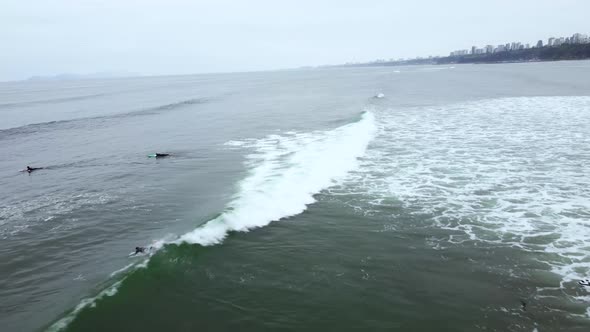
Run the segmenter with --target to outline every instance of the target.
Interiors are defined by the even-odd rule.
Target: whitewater
[[[358,160],[365,152],[376,130],[374,114],[370,112],[363,112],[361,120],[329,131],[322,131],[307,133],[293,133],[286,135],[272,135],[259,140],[241,142],[237,141],[227,142],[228,146],[237,145],[254,151],[247,156],[247,164],[251,169],[249,176],[239,183],[236,195],[223,214],[195,230],[180,237],[178,241],[203,245],[210,245],[220,243],[230,231],[246,231],[268,225],[270,222],[296,215],[304,211],[307,206],[315,201],[313,195],[337,183],[358,166]]]

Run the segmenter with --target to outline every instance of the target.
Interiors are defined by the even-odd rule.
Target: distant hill
[[[51,76],[32,76],[26,80],[33,81],[45,81],[68,80],[73,80],[96,79],[118,78],[127,77],[132,77],[141,76],[140,74],[129,72],[102,72],[98,73],[82,74],[64,73]]]

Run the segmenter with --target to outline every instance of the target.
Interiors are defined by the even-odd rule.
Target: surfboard
[[[150,158],[154,158],[158,155],[154,154],[150,154],[146,156]]]

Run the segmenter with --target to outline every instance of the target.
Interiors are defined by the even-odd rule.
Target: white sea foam
[[[238,147],[240,147],[246,144],[246,142],[242,141],[231,140],[229,141],[224,143],[225,146]]]
[[[96,301],[107,296],[112,296],[116,294],[123,280],[122,281],[117,282],[108,288],[104,290],[94,297],[81,300],[80,302],[72,312],[49,327],[47,331],[50,332],[55,332],[60,331],[67,327],[80,311],[89,306],[94,308]]]
[[[418,70],[419,71],[429,72],[434,71],[439,71],[455,69],[455,67],[453,66],[445,67],[447,66],[434,66],[430,67],[419,67]]]
[[[590,277],[590,166],[590,97],[524,97],[487,100],[437,107],[390,110],[376,114],[378,132],[358,171],[353,172],[344,190],[363,193],[359,206],[370,204],[377,209],[389,200],[405,207],[405,212],[423,216],[433,226],[450,230],[455,234],[445,242],[480,241],[519,248],[529,252],[538,260],[548,264],[553,272],[562,278],[561,287],[570,287],[573,281]]]
[[[85,206],[98,205],[103,205],[114,201],[118,198],[113,195],[105,193],[96,193],[91,192],[71,195],[59,194],[53,194],[40,197],[33,199],[20,201],[9,204],[5,206],[0,206],[0,239],[13,236],[31,227],[50,222],[57,216],[66,214]],[[66,225],[60,224],[55,227],[66,227]]]
[[[319,131],[307,133],[294,133],[286,135],[270,135],[263,139],[251,141],[247,140],[240,144],[254,150],[247,158],[247,164],[251,169],[249,175],[239,183],[237,193],[223,214],[191,232],[181,236],[177,242],[197,243],[203,245],[212,245],[221,242],[230,231],[245,231],[267,225],[271,222],[298,214],[304,211],[308,205],[314,202],[314,195],[331,186],[358,166],[358,158],[363,155],[375,132],[375,124],[374,115],[370,112],[365,112],[359,121],[327,131]],[[239,145],[234,142],[233,146]]]
[[[94,307],[97,301],[107,296],[114,296],[126,278],[124,275],[122,278],[103,290],[95,296],[82,299],[78,305],[72,311],[49,327],[47,331],[50,332],[57,332],[66,328],[75,318],[80,311],[87,307]],[[146,268],[150,258],[146,258],[141,261],[142,262],[129,264],[122,268],[111,273],[110,276],[112,278],[128,270],[134,270]],[[159,246],[158,249],[162,246]]]
[[[110,275],[111,278],[125,271],[126,271],[133,266],[134,266],[134,263],[131,263],[122,268],[112,272]]]

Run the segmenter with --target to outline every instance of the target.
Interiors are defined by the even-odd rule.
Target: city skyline
[[[537,41],[533,46],[531,43],[511,42],[505,44],[493,45],[486,45],[481,48],[472,45],[471,49],[465,49],[453,51],[450,52],[449,56],[473,55],[478,54],[485,54],[524,49],[547,47],[559,46],[563,44],[583,44],[590,43],[590,39],[587,34],[577,32],[570,37],[550,37],[546,38],[547,42],[546,43],[541,39]]]
[[[362,62],[354,62],[350,61],[343,64],[346,65],[375,64],[383,63],[398,62],[433,59],[438,59],[448,57],[478,54],[491,54],[506,51],[527,49],[543,47],[550,47],[559,46],[565,44],[583,44],[590,43],[590,34],[586,34],[577,32],[569,37],[550,37],[546,38],[547,42],[546,44],[542,39],[535,42],[534,45],[530,43],[515,42],[511,42],[503,44],[493,45],[489,44],[482,47],[473,46],[469,49],[465,49],[452,51],[447,55],[437,55],[419,56],[403,58],[401,57],[381,58],[369,61]]]
[[[39,2],[32,6],[25,2],[7,2],[0,14],[0,38],[4,41],[0,64],[0,81],[25,79],[32,76],[52,76],[62,73],[75,73],[130,72],[145,75],[180,75],[204,73],[271,70],[343,63],[347,61],[366,62],[381,56],[407,58],[419,55],[440,55],[485,41],[491,44],[498,44],[508,38],[515,40],[531,40],[535,37],[553,34],[564,35],[576,31],[587,31],[587,12],[570,8],[587,8],[585,0],[537,0],[478,2],[463,0],[436,1],[432,0],[398,1],[377,0],[368,5],[360,1],[288,1],[254,0],[249,2],[231,1],[147,0],[142,2],[105,0],[75,2],[63,0],[49,2]]]

